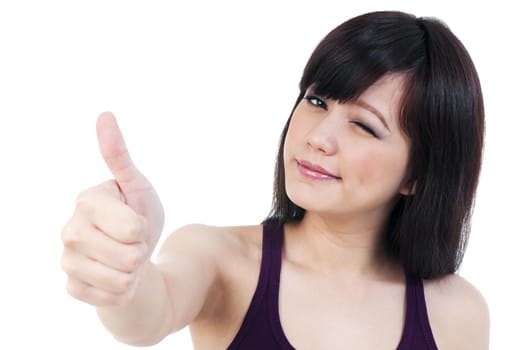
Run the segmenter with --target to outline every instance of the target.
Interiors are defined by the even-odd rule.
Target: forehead
[[[379,111],[384,116],[388,123],[393,124],[397,123],[401,100],[405,86],[405,75],[400,73],[386,74],[368,87],[356,100],[360,104],[361,102],[373,107]]]

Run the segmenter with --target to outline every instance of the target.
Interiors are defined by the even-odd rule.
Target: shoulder
[[[169,259],[179,256],[192,256],[204,258],[207,260],[213,260],[217,263],[231,259],[235,259],[241,255],[254,254],[261,250],[261,234],[262,230],[261,225],[223,227],[200,224],[190,224],[181,227],[170,234],[163,243],[158,254],[160,259]]]
[[[489,313],[488,306],[483,296],[478,289],[464,278],[456,274],[450,274],[440,278],[424,281],[425,295],[431,326],[439,349],[488,349],[489,343]]]
[[[227,325],[224,321],[236,313],[239,300],[251,299],[245,297],[247,286],[251,287],[257,283],[259,267],[259,263],[261,259],[261,242],[263,229],[261,225],[247,226],[218,227],[199,224],[192,224],[181,227],[168,236],[161,248],[157,259],[171,275],[176,275],[180,271],[176,281],[184,281],[187,289],[189,284],[199,286],[193,289],[203,291],[200,298],[200,311],[193,318],[193,330],[205,329],[207,334],[213,329],[221,328]]]

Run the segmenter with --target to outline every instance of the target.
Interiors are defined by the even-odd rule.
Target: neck
[[[384,246],[383,237],[385,226],[383,220],[367,220],[363,218],[356,220],[349,219],[343,220],[338,220],[307,212],[302,221],[290,227],[290,234],[287,238],[295,241],[290,250],[292,259],[309,268],[325,274],[337,274],[341,272],[350,277],[378,277],[393,269],[394,264]],[[298,247],[297,251],[292,247]]]

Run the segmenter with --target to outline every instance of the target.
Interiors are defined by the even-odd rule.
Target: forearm
[[[135,294],[129,302],[121,306],[108,306],[96,308],[100,320],[107,329],[117,340],[131,345],[142,346],[152,345],[160,341],[172,331],[172,308],[167,290],[165,281],[160,271],[152,262],[148,262]]]

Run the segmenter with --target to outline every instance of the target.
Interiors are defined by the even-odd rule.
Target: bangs
[[[350,55],[350,51],[344,53],[334,51],[314,56],[307,66],[300,85],[301,93],[305,94],[306,90],[311,87],[316,95],[326,98],[336,100],[342,103],[348,102],[356,99],[376,81],[389,71],[386,69],[372,69],[371,65],[365,60],[356,57],[360,55]]]
[[[309,88],[313,86],[315,94],[344,103],[356,99],[373,84],[383,76],[389,73],[405,72],[410,73],[426,56],[424,42],[424,34],[411,16],[399,13],[394,13],[380,18],[371,19],[369,15],[360,16],[337,27],[322,40],[312,54],[305,68],[300,84],[301,95]],[[401,21],[399,17],[403,17],[407,21]],[[389,17],[396,17],[400,20],[395,20]]]

